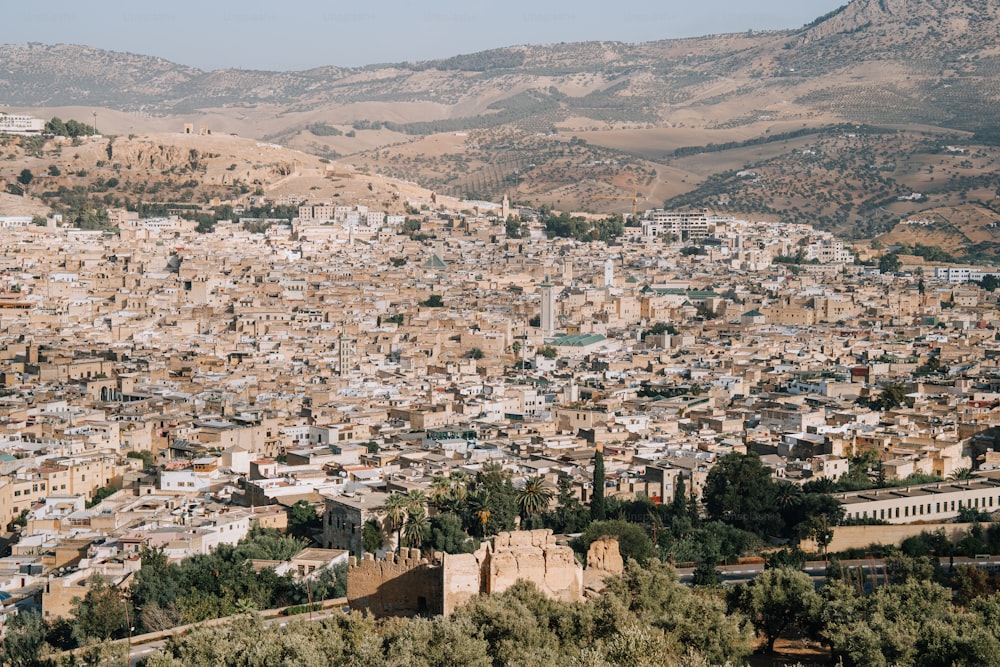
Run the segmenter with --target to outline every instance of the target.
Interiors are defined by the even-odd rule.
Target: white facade
[[[43,130],[45,125],[45,121],[25,115],[0,113],[0,133],[13,134],[40,134]]]
[[[713,234],[717,227],[725,225],[734,221],[733,217],[712,215],[705,212],[670,212],[660,209],[647,211],[645,219],[641,221],[642,236],[647,239],[651,239],[668,234],[681,241],[708,237]]]
[[[1000,272],[995,272],[985,271],[981,269],[966,267],[950,267],[937,267],[935,270],[935,278],[958,284],[972,282],[979,282],[989,274],[996,278],[1000,278]]]
[[[833,496],[841,502],[847,519],[878,519],[893,524],[940,521],[957,517],[961,509],[970,508],[986,512],[993,512],[1000,508],[1000,483],[991,479],[975,479],[961,482],[943,482],[921,486],[889,488],[844,493]]]

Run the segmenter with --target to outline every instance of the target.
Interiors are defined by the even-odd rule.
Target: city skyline
[[[665,3],[643,0],[607,5],[558,1],[541,6],[521,0],[500,5],[472,6],[452,0],[439,0],[428,5],[414,5],[393,0],[378,10],[323,5],[312,0],[294,0],[279,7],[257,1],[206,5],[185,0],[161,7],[138,6],[118,0],[103,3],[98,11],[57,0],[42,8],[26,5],[8,8],[0,33],[0,43],[69,43],[153,56],[205,70],[232,68],[278,70],[300,70],[323,66],[352,67],[378,63],[427,60],[506,46],[599,40],[641,42],[752,30],[792,29],[801,26],[843,4],[843,0],[765,0],[750,7],[736,0],[711,0],[694,7],[674,1]]]

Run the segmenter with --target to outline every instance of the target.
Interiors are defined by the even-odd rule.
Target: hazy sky
[[[103,0],[99,2],[48,0],[44,2],[18,2],[4,8],[0,31],[0,43],[72,43],[157,56],[204,69],[228,67],[283,70],[329,65],[352,66],[376,63],[432,59],[502,46],[592,40],[642,41],[759,29],[796,28],[843,4],[846,0],[576,0],[497,0],[488,3],[451,0],[384,0],[380,3],[309,0],[260,1],[168,0],[160,3],[132,0]]]

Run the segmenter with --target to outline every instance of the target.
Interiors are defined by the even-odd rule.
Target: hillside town
[[[0,587],[8,609],[37,605],[46,619],[67,615],[99,574],[122,586],[140,567],[143,548],[159,548],[172,563],[240,541],[255,527],[286,529],[290,509],[304,501],[321,517],[317,545],[284,566],[299,573],[390,556],[404,544],[391,526],[372,553],[363,539],[367,525],[389,525],[388,497],[421,492],[434,499],[441,480],[502,469],[517,488],[540,479],[551,507],[558,492],[584,505],[595,497],[595,452],[603,456],[603,497],[664,503],[686,493],[697,503],[713,466],[729,453],[756,453],[776,480],[796,485],[837,482],[863,460],[873,481],[922,480],[919,484],[833,494],[848,520],[900,524],[953,520],[965,509],[1000,510],[1000,324],[990,268],[931,264],[920,257],[863,251],[807,226],[743,220],[701,212],[645,211],[610,244],[549,236],[539,212],[476,201],[457,211],[413,201],[406,216],[302,196],[296,219],[222,221],[206,234],[179,217],[145,218],[123,210],[109,212],[117,232],[74,229],[56,219],[0,218],[5,240],[0,256],[0,511],[10,555],[0,559]],[[535,536],[526,545],[556,550],[551,536]]]

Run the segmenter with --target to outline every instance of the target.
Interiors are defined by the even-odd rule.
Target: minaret
[[[555,301],[554,286],[550,281],[547,275],[543,282],[539,285],[541,297],[541,314],[540,318],[541,332],[543,337],[548,337],[552,336],[555,330]]]
[[[604,270],[604,287],[609,288],[614,287],[614,261],[610,258],[605,261]]]
[[[355,340],[347,335],[345,327],[342,331],[341,335],[338,340],[338,363],[337,374],[342,376],[347,375],[350,369],[355,345]]]

